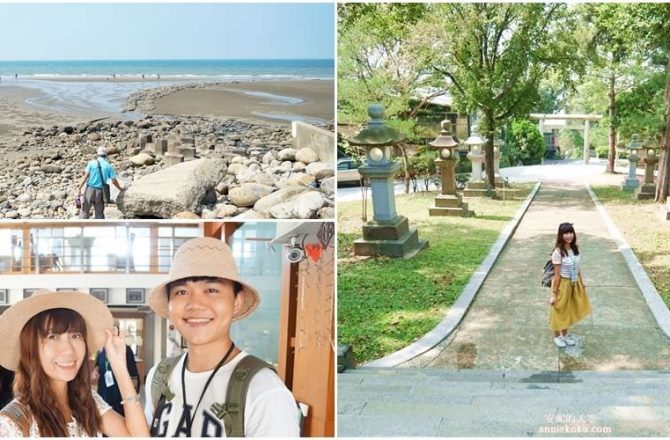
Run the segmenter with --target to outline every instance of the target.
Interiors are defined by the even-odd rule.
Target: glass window
[[[17,229],[4,229],[0,231],[0,272],[20,272],[22,269],[22,261],[24,244],[22,242],[22,231]]]
[[[247,318],[235,322],[231,330],[232,337],[242,348],[267,361],[277,363],[279,324],[279,316],[281,289],[281,275],[282,255],[280,251],[275,251],[267,245],[276,233],[276,223],[272,222],[263,223],[247,223],[240,227],[233,235],[230,242],[233,253],[239,269],[241,278],[248,282],[258,290],[261,300],[259,308]]]
[[[158,250],[158,272],[168,272],[175,252],[182,244],[192,238],[200,237],[200,230],[197,224],[192,226],[179,226],[159,227]]]

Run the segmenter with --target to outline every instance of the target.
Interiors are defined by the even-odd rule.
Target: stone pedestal
[[[657,155],[651,155],[644,158],[643,161],[645,164],[645,177],[644,182],[641,187],[636,190],[635,195],[638,200],[649,200],[655,198],[656,190],[656,186],[654,182],[654,171],[659,159]]]
[[[369,179],[372,193],[373,213],[373,220],[362,226],[364,238],[354,241],[354,254],[361,256],[385,256],[409,258],[414,255],[426,245],[426,241],[419,240],[417,229],[409,229],[407,217],[397,215],[393,181],[393,176],[401,167],[399,163],[394,163],[384,167],[359,167],[359,174]]]
[[[467,183],[466,187],[463,192],[463,196],[468,197],[487,197],[487,186],[486,182],[482,181],[478,181],[472,182],[472,181]]]
[[[639,161],[639,157],[633,152],[629,157],[629,173],[627,177],[621,186],[623,191],[633,191],[639,187],[640,185],[636,175],[637,163]]]
[[[436,196],[435,201],[435,205],[429,209],[429,216],[469,216],[474,215],[474,211],[468,211],[467,204],[462,202],[462,196],[456,192],[455,179],[454,171],[458,160],[453,158],[448,159],[438,159],[434,161],[441,172],[442,184],[442,190],[440,195]]]
[[[414,228],[410,229],[408,219],[403,216],[396,216],[395,219],[388,221],[371,221],[363,226],[363,238],[359,239],[354,242],[354,254],[362,256],[384,256],[410,258],[427,245],[427,241],[418,239],[418,231]]]
[[[468,197],[482,197],[486,196],[486,185],[484,182],[482,174],[483,164],[485,158],[484,154],[480,152],[478,148],[470,152],[467,157],[471,160],[472,166],[471,180],[466,185],[466,187],[463,192],[463,196]]]
[[[471,182],[479,182],[483,181],[482,174],[482,165],[484,161],[484,154],[478,151],[471,151],[467,156],[470,161],[471,161],[472,165]]]
[[[167,152],[164,156],[164,160],[167,166],[171,166],[184,162],[184,156],[180,154],[178,154]]]

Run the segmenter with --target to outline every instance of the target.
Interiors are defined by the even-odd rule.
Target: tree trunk
[[[661,152],[658,171],[658,177],[655,201],[661,203],[665,202],[669,195],[670,189],[670,60],[666,66],[665,85],[664,92],[665,126],[661,141]]]
[[[493,110],[489,109],[484,109],[484,124],[485,122],[484,132],[486,137],[485,150],[485,163],[487,182],[488,188],[491,192],[495,190],[495,183],[494,154],[493,147],[495,128],[495,123],[493,115]]]
[[[616,110],[615,75],[612,71],[609,84],[609,115],[610,119],[609,136],[609,149],[608,162],[606,172],[613,174],[615,173],[616,138],[617,132],[614,121]]]

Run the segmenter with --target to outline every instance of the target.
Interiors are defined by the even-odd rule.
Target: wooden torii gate
[[[604,118],[602,115],[590,114],[535,114],[530,114],[530,118],[539,121],[539,129],[542,134],[546,128],[569,129],[583,130],[584,135],[583,156],[584,164],[589,164],[589,152],[590,136],[589,132],[590,126],[590,121],[598,121]],[[583,125],[571,124],[566,123],[569,121],[581,121],[585,121]]]

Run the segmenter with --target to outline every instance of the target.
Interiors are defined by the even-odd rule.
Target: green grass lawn
[[[428,210],[432,205],[436,192],[424,192],[400,196],[396,200],[398,213],[409,218],[410,226],[419,230],[419,238],[429,240],[429,246],[412,259],[407,260],[382,257],[354,257],[353,242],[362,236],[361,201],[338,203],[338,343],[352,344],[357,363],[374,360],[406,346],[419,338],[438,324],[459,295],[474,271],[488,254],[490,248],[530,191],[532,184],[516,184],[516,188],[522,189],[519,196],[506,201],[481,198],[466,199],[470,208],[476,212],[476,217],[429,217]],[[371,203],[368,203],[368,219],[372,218]]]
[[[670,307],[670,221],[662,221],[659,216],[660,205],[649,201],[639,201],[635,199],[632,193],[621,191],[620,187],[610,186],[594,186],[594,191],[634,251],[665,303]]]

